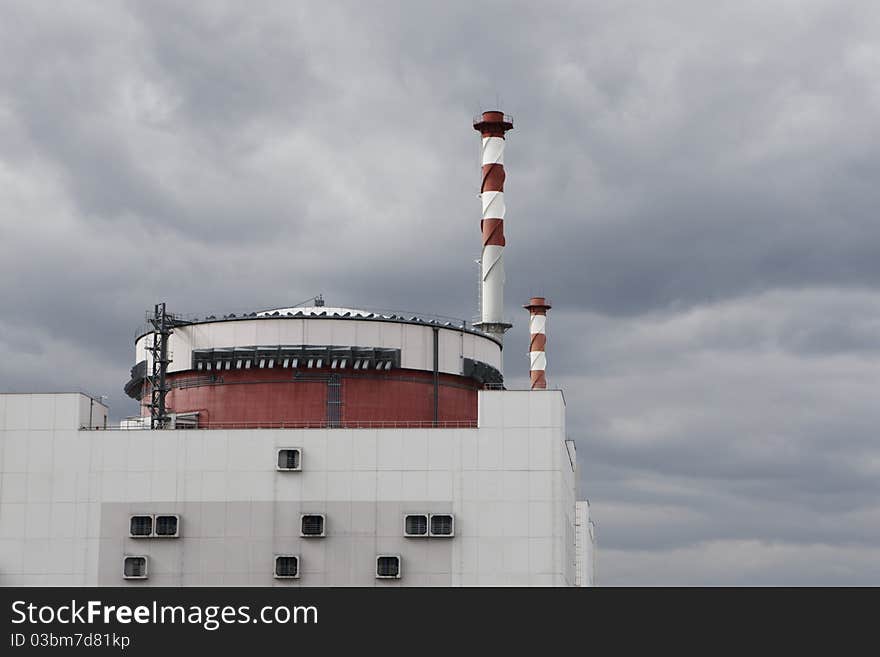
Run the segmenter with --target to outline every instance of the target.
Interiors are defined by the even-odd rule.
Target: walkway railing
[[[222,430],[267,429],[418,429],[439,428],[443,429],[458,428],[477,428],[477,420],[459,421],[441,421],[435,423],[431,421],[352,421],[344,420],[339,422],[317,421],[308,422],[298,421],[269,421],[261,422],[257,421],[239,422],[200,422],[198,426],[179,426],[171,430]],[[131,420],[131,425],[123,426],[90,429],[85,427],[81,430],[112,431],[141,431],[150,429],[149,419],[144,426],[136,424],[136,420]]]

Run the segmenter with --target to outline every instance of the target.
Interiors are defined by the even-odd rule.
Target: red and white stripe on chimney
[[[529,304],[522,306],[530,312],[529,326],[530,338],[530,347],[529,351],[530,361],[530,375],[531,389],[546,389],[547,385],[546,376],[546,328],[547,312],[551,307],[544,297],[531,297]]]
[[[505,133],[513,127],[512,119],[499,111],[486,111],[474,120],[473,127],[481,133],[482,139],[481,159],[482,171],[482,181],[480,193],[482,208],[481,230],[482,236],[481,271],[481,319],[478,328],[500,339],[511,325],[503,320],[503,302],[505,278],[503,260],[503,250],[505,245],[504,222],[506,210],[504,198],[504,183],[505,179],[504,160]]]

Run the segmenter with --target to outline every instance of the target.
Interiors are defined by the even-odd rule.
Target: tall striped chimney
[[[546,344],[546,326],[547,312],[551,307],[543,297],[531,297],[529,304],[522,306],[530,312],[529,328],[530,334],[530,373],[531,389],[546,389],[547,385],[546,378],[546,356],[545,352]]]
[[[503,250],[505,243],[503,227],[505,214],[504,189],[505,173],[503,160],[506,131],[513,128],[512,118],[499,111],[486,111],[474,119],[473,126],[482,136],[481,162],[482,166],[482,181],[480,193],[482,208],[481,230],[482,234],[481,277],[481,321],[476,327],[500,339],[512,325],[504,322],[503,309],[505,276],[503,262]]]

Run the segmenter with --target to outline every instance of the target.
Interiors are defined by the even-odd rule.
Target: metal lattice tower
[[[149,405],[151,413],[151,429],[167,429],[171,421],[166,404],[166,397],[170,387],[166,380],[168,366],[172,361],[168,349],[168,339],[172,332],[173,317],[166,313],[166,303],[155,305],[153,315],[147,318],[153,328],[153,344],[145,348],[152,354],[152,366],[147,379],[150,385],[151,395],[151,401]]]

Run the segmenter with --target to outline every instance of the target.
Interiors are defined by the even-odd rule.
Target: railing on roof
[[[362,310],[384,316],[395,316],[406,319],[413,317],[427,321],[434,320],[441,323],[449,322],[451,324],[467,328],[469,322],[465,319],[459,317],[449,316],[439,314],[427,313],[417,311],[372,307],[359,307],[358,310]]]
[[[477,420],[457,421],[393,421],[343,420],[335,422],[322,420],[320,421],[278,421],[218,422],[200,422],[198,427],[182,427],[177,430],[203,430],[270,429],[387,429],[454,428],[477,428]],[[84,427],[82,430],[121,431],[137,431],[150,430],[148,418],[144,426],[133,424],[138,418],[130,418],[132,425],[123,427],[118,426],[114,427],[89,429]]]
[[[375,317],[352,316],[347,319],[386,319],[419,322],[465,329],[471,331],[476,331],[471,322],[462,318],[415,311],[383,308],[368,306],[359,306],[351,309],[374,315]],[[280,312],[277,316],[269,314],[281,308],[274,308],[227,313],[174,313],[173,318],[180,325],[216,321],[250,319],[268,319],[281,318],[295,315],[294,309],[303,310],[305,308],[290,307],[290,315]],[[141,336],[151,332],[150,323],[145,323],[138,326],[135,332],[135,340]],[[332,312],[332,307],[322,307],[315,313],[326,312],[328,317],[347,318]],[[317,313],[309,316],[321,317]]]

